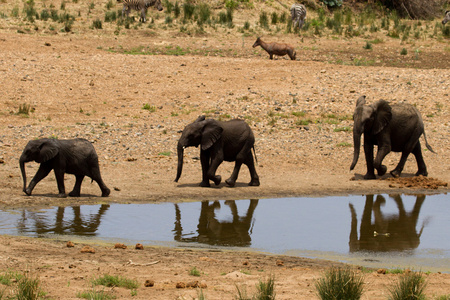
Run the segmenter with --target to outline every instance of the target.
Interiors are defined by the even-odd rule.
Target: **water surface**
[[[111,242],[121,242],[132,245],[138,243],[149,245],[240,248],[271,253],[327,259],[353,263],[371,267],[408,268],[430,271],[450,272],[450,241],[448,237],[450,225],[450,203],[447,195],[413,195],[367,195],[355,196],[315,198],[288,198],[228,201],[208,201],[184,203],[87,205],[33,210],[24,209],[0,211],[0,234],[21,235],[37,237],[61,237],[66,239],[89,238],[101,239]]]

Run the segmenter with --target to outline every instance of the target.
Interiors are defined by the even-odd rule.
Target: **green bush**
[[[274,11],[271,15],[271,22],[274,26],[275,25],[278,23],[278,14],[275,12]]]
[[[260,26],[267,29],[269,28],[268,17],[267,13],[263,11],[262,13],[261,11],[259,18],[259,22]]]
[[[35,18],[38,18],[39,16],[35,8],[35,5],[34,0],[27,0],[24,4],[24,11],[26,15],[26,19],[31,22],[34,22]]]
[[[364,286],[363,278],[354,271],[348,268],[332,268],[325,273],[323,277],[318,280],[315,284],[316,290],[318,295],[320,299],[325,300],[357,300],[361,298],[363,291],[363,284]]]
[[[94,27],[92,28],[98,29],[102,29],[102,21],[97,18],[97,19],[94,20],[92,26]]]
[[[117,15],[116,11],[109,11],[105,12],[105,17],[104,21],[107,22],[112,22],[116,21],[117,17]]]
[[[425,299],[424,291],[426,287],[426,282],[421,273],[409,272],[404,274],[400,277],[398,282],[393,284],[389,289],[390,297],[387,299],[394,300],[408,300],[410,299],[421,300]]]
[[[183,4],[183,8],[184,18],[185,20],[189,20],[193,17],[195,9],[195,5],[192,4],[188,2],[186,2]]]

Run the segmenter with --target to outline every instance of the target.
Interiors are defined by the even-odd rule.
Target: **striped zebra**
[[[123,1],[123,5],[122,16],[123,17],[125,13],[128,18],[129,14],[129,13],[131,9],[133,9],[137,11],[141,11],[141,16],[139,20],[141,22],[145,23],[146,21],[146,15],[148,7],[153,6],[155,6],[158,11],[162,11],[163,7],[161,3],[161,0],[116,0],[119,2]]]
[[[297,3],[296,3],[292,5],[290,9],[292,21],[295,27],[296,22],[297,23],[300,30],[304,24],[306,18],[306,14],[307,14],[305,6],[301,4]]]
[[[450,10],[449,10],[445,12],[445,16],[443,20],[442,19],[442,24],[445,25],[449,20],[450,22]]]

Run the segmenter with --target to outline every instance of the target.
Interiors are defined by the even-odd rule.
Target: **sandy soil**
[[[286,35],[264,37],[269,41],[279,40],[293,44],[297,49],[297,62],[281,58],[270,61],[264,50],[251,48],[256,36],[238,37],[225,31],[191,36],[175,30],[158,31],[146,28],[115,35],[113,27],[99,31],[77,28],[70,34],[41,30],[27,34],[16,33],[20,25],[1,20],[0,46],[0,208],[64,206],[98,203],[169,202],[208,200],[385,193],[448,193],[450,180],[449,149],[449,67],[448,40],[420,40],[404,44],[398,39],[384,38],[385,42],[368,51],[363,49],[366,38],[340,39],[325,37]],[[95,253],[81,253],[84,242],[77,242],[74,248],[66,248],[66,242],[1,236],[0,241],[0,270],[28,271],[40,278],[44,289],[52,299],[75,299],[77,292],[90,289],[90,279],[104,274],[119,275],[135,279],[141,284],[134,299],[190,299],[197,296],[198,288],[176,289],[176,283],[198,281],[205,285],[204,292],[208,299],[232,299],[236,294],[236,285],[243,286],[252,294],[258,281],[274,274],[276,278],[277,299],[311,299],[314,295],[314,281],[334,262],[242,252],[160,248],[144,245],[145,250],[135,250],[132,244],[126,249],[114,249],[113,245],[94,244]],[[428,141],[437,153],[423,152],[429,173],[429,178],[413,178],[416,168],[414,157],[409,158],[401,179],[389,179],[388,174],[374,181],[364,181],[365,164],[363,152],[354,173],[349,171],[353,153],[351,117],[357,98],[365,94],[370,103],[379,99],[414,104],[423,115]],[[186,149],[183,175],[178,183],[173,182],[176,174],[176,143],[182,128],[202,114],[219,119],[243,118],[251,125],[256,137],[257,168],[262,186],[248,187],[249,176],[246,168],[242,168],[237,187],[229,188],[224,183],[212,188],[198,188],[201,176],[198,148]],[[23,195],[18,159],[28,140],[42,137],[72,138],[81,136],[93,142],[99,155],[103,179],[112,191],[108,198],[101,198],[99,187],[85,180],[80,198],[59,198],[53,173],[36,186],[31,197]],[[386,287],[399,275],[382,275],[375,271],[365,273],[366,290],[363,299],[386,299]],[[429,296],[450,294],[450,275],[433,273],[427,275]],[[106,288],[118,298],[131,298],[131,291],[121,288]],[[384,160],[389,170],[394,168],[400,155],[392,153]],[[232,170],[232,163],[223,163],[218,172],[225,178]],[[33,111],[27,116],[17,114],[22,104],[29,104]],[[38,167],[31,162],[27,167],[29,181]],[[195,266],[202,273],[200,277],[189,276],[188,271]],[[66,175],[66,188],[69,192],[74,182],[73,176]],[[130,55],[127,51],[144,53],[153,52],[159,55]],[[356,60],[370,62],[370,66],[357,66]],[[154,287],[143,287],[146,280],[155,281]],[[409,56],[399,55],[402,47],[407,47]],[[180,55],[167,55],[174,48]],[[338,57],[344,63],[334,65]]]

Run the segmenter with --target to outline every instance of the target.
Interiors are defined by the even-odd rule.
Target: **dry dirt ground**
[[[101,203],[171,202],[205,200],[385,193],[448,193],[450,179],[449,72],[450,60],[448,40],[427,39],[406,43],[386,37],[370,51],[362,49],[367,40],[377,36],[351,39],[293,35],[265,35],[265,40],[290,42],[297,48],[297,62],[281,58],[271,61],[263,50],[250,48],[257,36],[231,34],[227,30],[190,36],[176,30],[132,29],[116,36],[106,24],[103,31],[75,27],[72,34],[40,29],[23,34],[17,32],[22,25],[0,19],[0,207],[5,208],[62,206]],[[198,296],[198,288],[176,289],[177,282],[198,281],[207,286],[203,290],[208,299],[232,299],[236,294],[236,285],[243,286],[252,294],[259,279],[275,274],[277,299],[314,299],[314,282],[333,262],[243,252],[161,248],[144,245],[144,250],[135,250],[132,244],[126,249],[114,249],[113,245],[94,244],[95,253],[81,253],[82,242],[69,249],[64,241],[58,241],[0,236],[0,270],[27,271],[39,278],[50,299],[75,299],[77,292],[90,289],[90,279],[104,274],[119,275],[137,280],[140,285],[133,299],[190,299]],[[365,94],[369,103],[381,99],[414,104],[423,115],[428,141],[438,154],[423,151],[430,178],[413,179],[417,167],[413,157],[409,158],[401,179],[389,179],[388,175],[373,181],[364,181],[365,164],[363,151],[354,173],[349,171],[353,153],[351,117],[357,98]],[[257,169],[261,182],[260,187],[248,187],[249,176],[246,168],[242,168],[236,187],[229,188],[223,183],[216,187],[199,188],[201,176],[198,148],[186,149],[183,175],[178,183],[173,183],[176,173],[176,144],[182,128],[202,114],[220,119],[243,118],[251,125],[256,137]],[[29,140],[44,137],[68,138],[83,137],[93,142],[99,156],[103,179],[112,191],[108,198],[101,198],[98,186],[85,180],[80,198],[57,198],[56,182],[52,173],[37,185],[30,198],[23,194],[18,159],[23,148]],[[386,299],[386,287],[399,275],[386,275],[365,272],[366,292],[363,299]],[[427,274],[429,296],[450,295],[450,274]],[[131,298],[131,291],[121,288],[106,288],[118,298]],[[389,169],[394,169],[400,155],[392,153],[384,160]],[[225,178],[232,170],[232,163],[223,163],[217,172]],[[37,169],[37,164],[30,163],[26,166],[29,181]],[[18,114],[19,106],[26,104],[32,106],[29,115]],[[74,181],[73,176],[66,175],[66,190],[70,191]],[[200,277],[189,276],[188,271],[195,266],[202,273]],[[143,287],[146,280],[155,281],[154,287]],[[408,56],[399,55],[402,48],[408,48]],[[359,62],[370,62],[368,66],[358,66]]]

